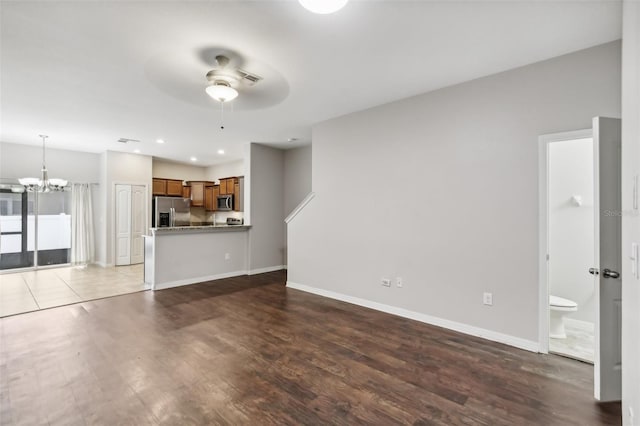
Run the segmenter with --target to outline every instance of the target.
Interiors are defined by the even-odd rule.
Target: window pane
[[[0,193],[0,269],[4,270],[9,269],[29,267],[34,265],[33,260],[33,246],[34,236],[33,221],[27,223],[27,235],[23,235],[23,223],[22,208],[24,200],[29,200],[33,202],[34,198],[33,194],[21,193],[14,193],[8,190],[2,190]],[[32,242],[26,247],[22,247],[23,241]]]
[[[70,263],[71,232],[70,228],[71,224],[70,210],[71,198],[71,192],[52,192],[48,193],[38,193],[38,265],[48,265],[63,264]]]

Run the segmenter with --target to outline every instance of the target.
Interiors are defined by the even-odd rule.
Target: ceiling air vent
[[[257,83],[263,79],[263,78],[255,74],[250,73],[241,69],[237,69],[237,72],[241,78],[242,79],[244,80],[251,86]]]
[[[118,142],[125,144],[132,142],[140,142],[140,140],[133,139],[127,138],[121,138],[117,140],[119,141]]]

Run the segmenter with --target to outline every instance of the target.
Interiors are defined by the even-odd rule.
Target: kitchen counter
[[[250,225],[235,225],[218,224],[210,225],[151,228],[151,235],[145,236],[145,283],[150,284],[153,290],[157,290],[247,274],[248,238]]]
[[[181,233],[198,232],[217,232],[240,231],[246,231],[252,227],[249,225],[237,225],[217,224],[215,225],[197,225],[181,226],[171,227],[151,228],[152,235],[163,234]]]

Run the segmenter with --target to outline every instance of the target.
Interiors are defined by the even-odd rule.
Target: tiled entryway
[[[78,267],[66,267],[0,275],[0,317],[43,309],[112,296],[142,291],[150,288],[143,283],[143,264],[137,265],[103,268],[98,266]]]

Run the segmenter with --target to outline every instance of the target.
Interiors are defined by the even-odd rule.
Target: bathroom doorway
[[[591,129],[539,136],[539,280],[539,341],[541,353],[555,353],[594,364],[594,398],[600,401],[616,401],[621,399],[621,301],[622,297],[621,218],[623,212],[621,206],[621,120],[616,118],[594,117]],[[632,194],[627,194],[637,200],[637,186]],[[640,276],[636,269],[631,272]]]
[[[588,271],[593,266],[594,244],[594,173],[593,138],[589,129],[581,135],[572,134],[570,139],[556,140],[548,144],[547,217],[548,246],[549,328],[549,352],[590,363],[594,361],[595,286],[593,278]]]

